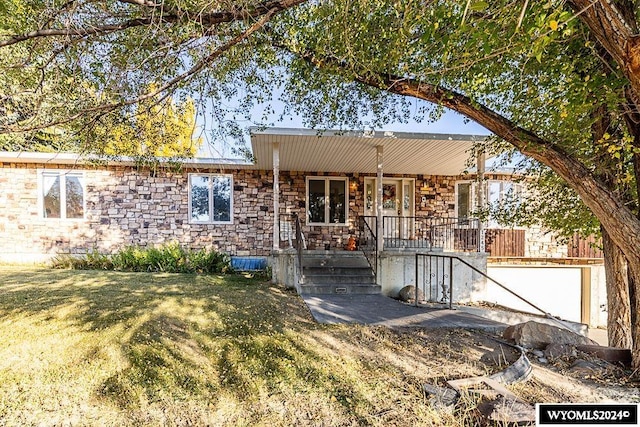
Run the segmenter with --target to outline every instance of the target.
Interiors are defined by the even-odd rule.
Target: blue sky
[[[491,133],[482,126],[472,121],[465,121],[464,116],[452,111],[448,110],[440,119],[434,122],[430,122],[426,120],[422,122],[409,121],[408,123],[391,123],[375,131],[386,131],[428,133],[463,134],[474,135],[487,135]],[[204,157],[234,157],[231,153],[231,147],[232,141],[210,141],[205,135],[205,142],[200,151],[199,156]],[[286,117],[283,121],[278,121],[274,122],[274,127],[291,128],[305,128],[301,118],[296,116]],[[257,125],[249,121],[239,121],[240,125],[246,128]],[[199,125],[206,130],[206,119],[203,118],[199,120]]]

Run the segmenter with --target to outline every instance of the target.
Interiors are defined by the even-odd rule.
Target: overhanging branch
[[[125,30],[136,27],[144,27],[160,23],[167,24],[172,24],[189,21],[198,23],[205,28],[209,28],[218,24],[256,19],[269,13],[277,13],[305,2],[307,0],[269,0],[250,8],[242,8],[210,13],[191,11],[174,12],[165,14],[160,11],[154,11],[151,15],[127,20],[115,24],[93,25],[89,24],[83,27],[44,28],[21,34],[12,35],[0,41],[0,48],[17,44],[31,39],[54,37],[83,37],[107,34]],[[127,1],[119,0],[126,3],[146,6],[155,5],[153,2],[132,0]]]
[[[563,149],[560,145],[544,139],[532,132],[519,126],[502,115],[462,94],[446,88],[409,78],[368,71],[361,74],[342,61],[324,57],[318,58],[311,53],[298,53],[289,51],[316,68],[347,74],[356,82],[395,94],[417,98],[443,106],[462,114],[482,125],[512,145],[524,154],[549,167],[571,186],[607,229],[618,246],[622,248],[634,248],[640,235],[640,222],[619,197],[611,193],[604,183],[594,176],[586,166]],[[639,259],[637,253],[624,253],[629,258]]]
[[[18,128],[0,128],[0,134],[4,133],[19,132],[28,132],[45,129],[54,126],[59,126],[67,124],[79,119],[84,116],[89,116],[93,114],[105,114],[120,108],[136,104],[153,98],[164,92],[164,96],[156,102],[160,102],[168,96],[168,90],[180,83],[187,80],[209,65],[234,46],[245,40],[257,31],[259,31],[279,10],[275,8],[266,12],[258,21],[241,33],[220,46],[209,55],[199,60],[193,67],[181,74],[171,79],[153,91],[129,100],[116,103],[103,104],[92,108],[85,109],[76,114],[63,119],[33,126],[21,126]]]

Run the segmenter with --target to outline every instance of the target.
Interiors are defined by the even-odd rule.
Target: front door
[[[408,239],[414,227],[412,219],[414,208],[414,201],[415,183],[413,179],[387,178],[382,181],[382,213],[384,217],[384,238]],[[365,181],[365,216],[377,216],[377,190],[375,178],[367,178]],[[373,221],[371,221],[369,226],[373,226]]]

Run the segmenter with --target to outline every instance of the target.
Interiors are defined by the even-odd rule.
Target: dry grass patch
[[[294,294],[265,283],[265,279],[236,276],[208,276],[1,268],[0,280],[0,425],[111,425],[116,426],[183,425],[347,426],[475,425],[477,413],[462,406],[453,414],[439,413],[430,408],[421,386],[425,383],[443,385],[446,380],[492,373],[501,368],[480,361],[481,356],[497,346],[496,342],[476,333],[451,330],[396,332],[380,327],[352,326],[325,326],[314,323],[302,301]],[[526,386],[518,392],[545,401],[563,401],[567,396],[538,381],[531,390]]]

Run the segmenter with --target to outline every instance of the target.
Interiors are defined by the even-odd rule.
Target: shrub
[[[100,253],[94,250],[81,257],[66,254],[58,255],[51,262],[52,268],[89,269],[109,270],[141,272],[197,273],[208,274],[231,272],[229,255],[213,250],[202,249],[198,250],[187,250],[178,243],[174,242],[157,247],[142,248],[137,246],[126,247],[111,255]]]

